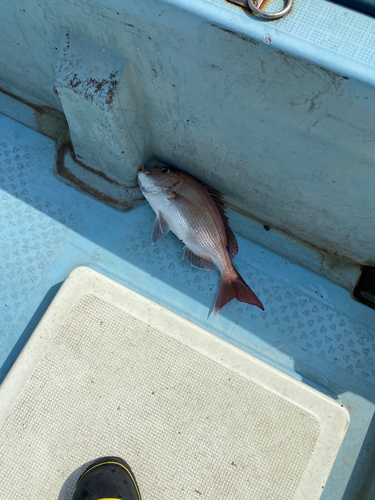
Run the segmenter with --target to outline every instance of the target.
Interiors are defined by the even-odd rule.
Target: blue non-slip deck
[[[352,300],[348,293],[320,277],[251,242],[238,237],[239,253],[233,263],[262,301],[266,311],[233,300],[215,318],[208,316],[217,291],[218,277],[217,273],[194,269],[182,258],[183,246],[171,233],[152,247],[150,237],[154,215],[147,202],[128,213],[121,213],[64,184],[54,175],[55,142],[0,114],[0,363],[2,380],[45,311],[62,282],[73,268],[82,265],[90,266],[160,303],[249,352],[339,399],[349,410],[351,417],[350,428],[322,497],[328,499],[375,498],[370,481],[374,464],[375,426],[373,415],[375,406],[375,312]]]

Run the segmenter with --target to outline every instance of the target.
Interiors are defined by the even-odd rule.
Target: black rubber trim
[[[339,4],[356,11],[375,17],[375,0],[331,0],[333,4],[334,3]]]

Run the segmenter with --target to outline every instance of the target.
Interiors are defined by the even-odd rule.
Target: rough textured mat
[[[0,389],[0,488],[5,498],[43,499],[58,498],[67,500],[81,465],[99,456],[113,454],[122,456],[132,465],[144,499],[204,498],[209,499],[318,499],[346,431],[349,415],[342,405],[212,335],[158,305],[88,268],[80,267],[72,272],[54,300]]]

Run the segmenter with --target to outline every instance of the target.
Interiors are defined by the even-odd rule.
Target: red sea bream
[[[256,306],[264,310],[262,303],[237,272],[232,263],[232,258],[237,254],[238,248],[236,239],[228,224],[228,220],[224,212],[223,195],[219,192],[185,173],[162,165],[142,169],[138,174],[139,184],[144,195],[155,212],[156,217],[152,233],[152,243],[154,244],[166,233],[170,230],[185,244],[184,258],[188,259],[192,265],[199,268],[220,271],[221,280],[214,308],[214,316],[227,303],[234,298]]]

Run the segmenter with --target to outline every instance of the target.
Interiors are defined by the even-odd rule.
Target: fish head
[[[164,165],[159,164],[154,166],[143,167],[138,173],[138,181],[142,192],[151,193],[157,193],[163,191],[167,191],[174,188],[182,182],[182,173]]]

